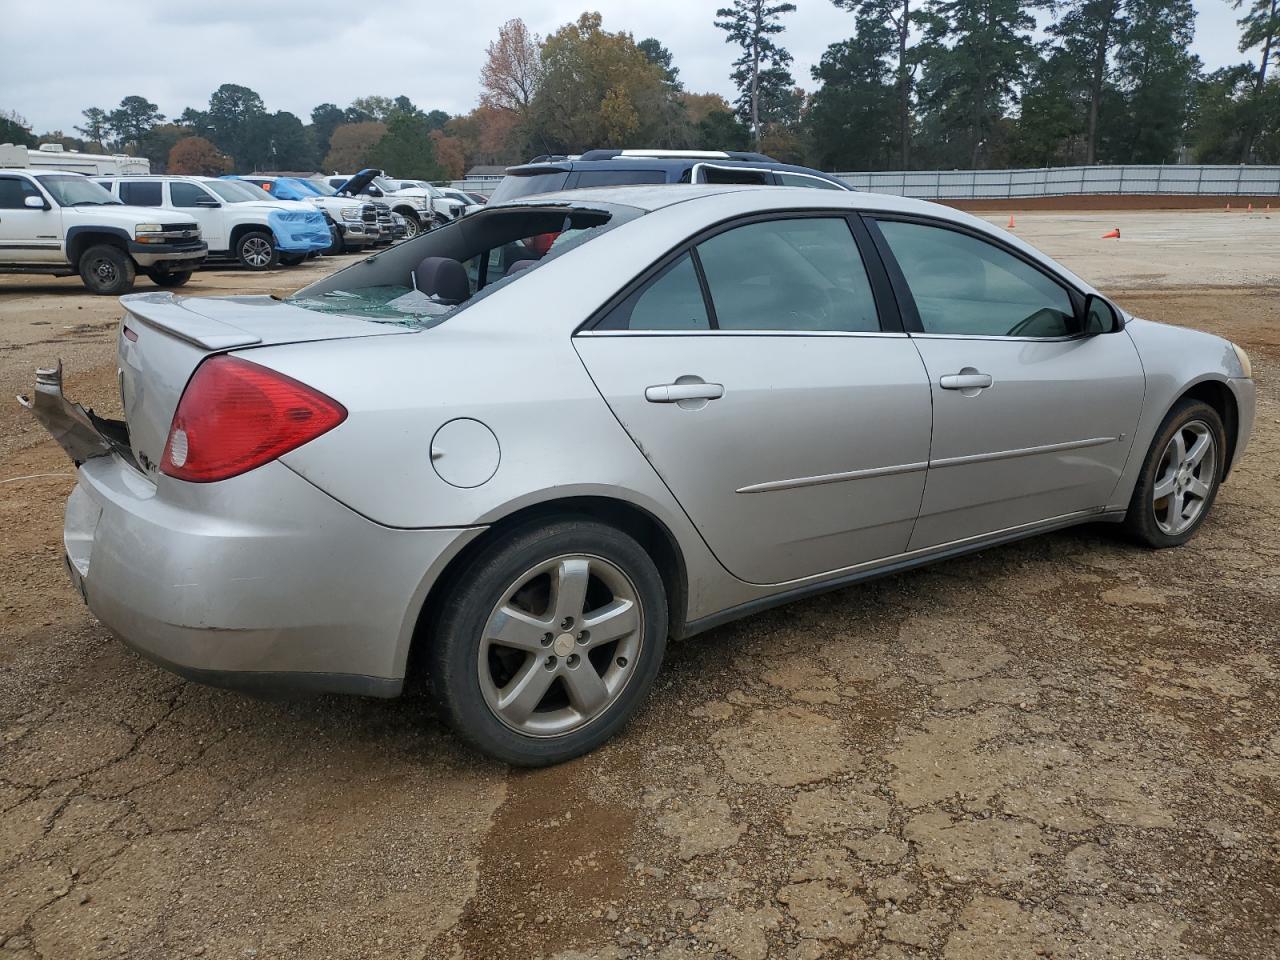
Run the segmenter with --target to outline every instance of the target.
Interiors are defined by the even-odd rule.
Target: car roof
[[[956,209],[924,201],[887,194],[832,190],[817,188],[773,186],[746,184],[655,184],[577,188],[527,196],[505,202],[499,206],[556,203],[584,205],[599,202],[630,206],[649,212],[679,203],[697,201],[746,192],[757,198],[762,210],[784,207],[818,207],[918,213],[958,220]]]
[[[781,162],[761,154],[701,152],[697,151],[654,151],[651,155],[637,150],[624,155],[613,151],[595,150],[579,156],[559,157],[547,157],[508,167],[506,171],[508,175],[525,176],[546,172],[576,172],[610,170],[633,170],[683,172],[699,164],[720,168],[735,168],[806,174],[842,184],[840,179],[815,168]]]

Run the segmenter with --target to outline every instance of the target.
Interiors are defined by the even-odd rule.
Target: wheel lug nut
[[[555,669],[557,663],[557,659],[554,655],[550,655],[544,659],[544,667],[549,670]]]
[[[551,645],[553,641],[553,637],[551,633],[545,633],[541,640],[541,646],[547,647]]]
[[[568,667],[572,668],[577,666],[580,660],[579,656],[576,654],[572,654],[565,660]]]
[[[620,656],[616,658],[616,664],[621,668],[626,667],[627,663],[627,658]]]
[[[567,630],[571,629],[574,623],[574,617],[564,617],[561,622],[561,626],[562,630]]]
[[[584,630],[579,633],[577,638],[579,643],[585,644],[589,641],[590,637],[589,631]]]

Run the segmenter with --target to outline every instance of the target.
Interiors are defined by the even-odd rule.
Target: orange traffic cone
[[[1014,215],[1011,214],[1007,225],[1007,229],[1011,230],[1016,229],[1016,227]]]
[[[1248,205],[1247,209],[1247,213],[1252,213],[1253,211],[1253,207],[1251,201]]]
[[[1230,214],[1231,210],[1231,206],[1229,202],[1226,205],[1225,212]]]
[[[1119,239],[1121,236],[1120,228],[1116,227],[1111,231],[1102,235],[1101,239]]]

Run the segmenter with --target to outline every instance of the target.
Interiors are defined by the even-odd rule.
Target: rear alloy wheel
[[[404,239],[410,240],[416,237],[423,230],[416,215],[409,213],[402,214],[404,219],[406,232]]]
[[[93,245],[80,256],[79,273],[86,288],[92,293],[100,295],[121,295],[132,289],[136,274],[134,262],[125,252],[110,244]]]
[[[190,279],[193,271],[173,271],[158,269],[151,269],[146,273],[150,280],[158,286],[166,288],[175,288],[185,285]]]
[[[441,616],[432,651],[431,684],[456,734],[496,759],[523,766],[540,766],[563,761],[590,751],[614,735],[633,714],[649,690],[665,650],[667,623],[666,596],[654,562],[633,538],[613,528],[584,518],[528,527],[487,547],[459,575]]]
[[[251,231],[241,236],[236,245],[236,256],[240,263],[248,269],[258,271],[266,270],[276,266],[279,259],[279,252],[275,245],[273,235],[263,231]]]
[[[1125,518],[1126,529],[1139,541],[1156,548],[1180,545],[1191,538],[1207,515],[1215,499],[1222,474],[1225,445],[1225,433],[1221,419],[1213,408],[1200,401],[1184,399],[1174,406],[1157,433],[1149,450]]]

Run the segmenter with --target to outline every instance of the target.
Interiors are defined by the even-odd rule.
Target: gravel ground
[[[1280,516],[1280,316],[1280,219],[1142,213],[1020,216],[1017,229],[1142,315],[1234,337],[1251,352],[1261,395],[1256,437],[1197,539],[1183,549],[1154,553],[1125,545],[1107,527],[1066,531],[791,605],[674,646],[651,702],[625,735],[586,759],[542,772],[512,772],[466,754],[439,726],[424,699],[266,702],[184,683],[134,656],[94,621],[67,583],[60,562],[61,507],[72,483],[68,463],[14,403],[0,404],[0,934],[5,958],[641,958],[973,958],[1280,958]],[[72,396],[112,408],[115,302],[86,296],[75,281],[0,277],[0,388],[6,396],[28,387],[33,366],[64,356]],[[286,291],[330,263],[262,275],[201,273],[185,292]],[[1119,224],[1123,247],[1096,236]]]

